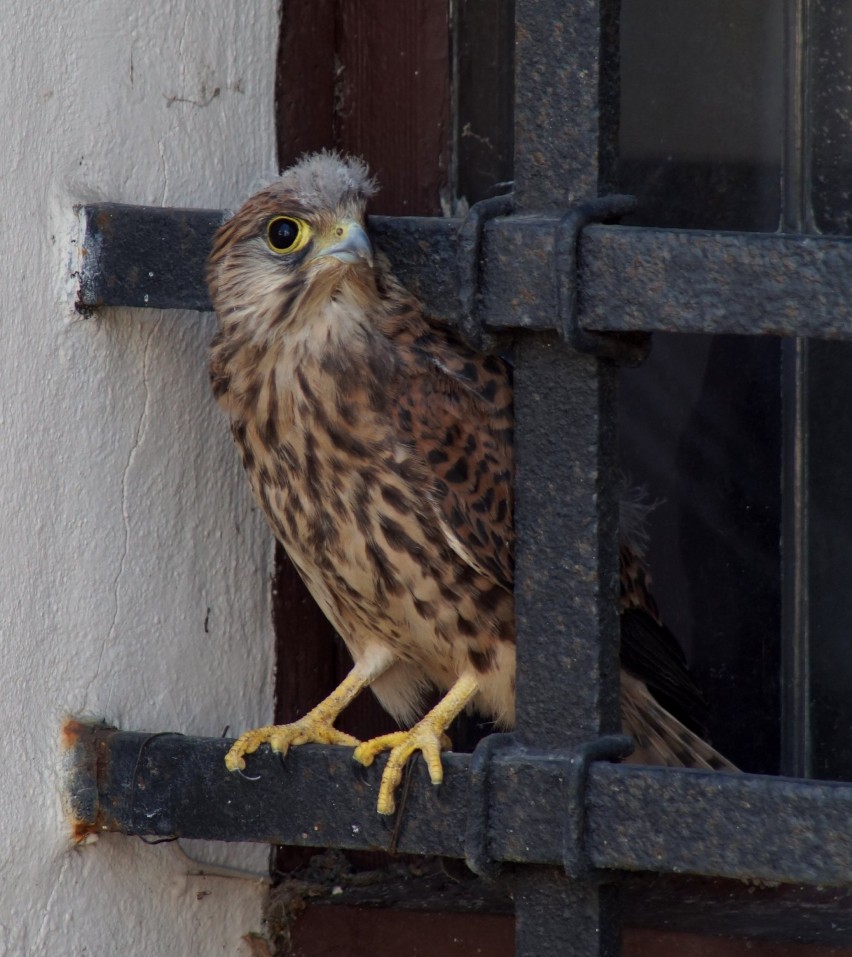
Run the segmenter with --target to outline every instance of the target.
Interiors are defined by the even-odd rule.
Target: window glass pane
[[[774,231],[780,219],[780,169],[783,145],[783,49],[784,4],[740,0],[705,0],[701,3],[685,3],[681,0],[623,0],[621,8],[621,89],[619,185],[640,198],[642,221],[666,226]]]
[[[747,771],[776,772],[779,760],[779,691],[781,456],[780,342],[765,339],[655,335],[652,356],[642,368],[622,372],[620,430],[623,467],[635,483],[647,484],[650,498],[663,500],[652,515],[650,560],[656,594],[667,622],[688,650],[694,672],[712,707],[712,742]],[[638,195],[641,205],[633,221],[648,226],[775,231],[780,221],[784,115],[784,5],[740,0],[706,0],[700,4],[671,0],[622,0],[619,156],[612,179],[619,189]]]
[[[852,404],[852,342],[810,342],[807,347],[806,379],[808,388],[805,412],[807,432],[806,474],[808,533],[809,628],[810,738],[810,771],[815,777],[852,780],[852,605],[849,598],[849,575],[852,562],[852,444],[849,439]]]

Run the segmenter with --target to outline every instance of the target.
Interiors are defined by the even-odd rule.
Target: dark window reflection
[[[776,773],[779,762],[779,691],[781,456],[780,343],[760,338],[656,336],[651,358],[641,369],[622,372],[621,430],[622,465],[635,482],[647,484],[651,497],[664,500],[652,515],[651,565],[663,614],[689,651],[694,672],[711,704],[713,742],[746,770]],[[621,102],[618,158],[607,178],[640,198],[640,209],[632,221],[654,226],[776,231],[781,215],[781,165],[784,125],[784,5],[740,0],[705,0],[701,5],[674,0],[623,0],[621,28]]]
[[[807,354],[807,430],[808,518],[810,599],[809,603],[810,748],[810,769],[815,777],[852,780],[852,609],[849,584],[852,555],[852,444],[850,440],[850,411],[852,407],[852,342],[810,342]]]
[[[621,7],[621,88],[619,185],[642,199],[642,222],[661,226],[774,231],[779,224],[784,108],[784,4],[740,0],[705,0],[701,4],[672,0],[623,0]]]

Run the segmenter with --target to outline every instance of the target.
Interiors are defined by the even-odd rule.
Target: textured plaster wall
[[[209,397],[205,366],[212,316],[122,309],[85,321],[69,310],[68,262],[72,259],[75,202],[97,199],[149,204],[214,206],[234,204],[274,166],[273,79],[278,4],[264,0],[1,0],[0,5],[0,233],[3,249],[0,282],[0,747],[4,771],[0,794],[0,955],[176,955],[248,954],[240,935],[260,928],[261,885],[238,879],[191,876],[192,868],[175,845],[149,846],[111,834],[86,847],[71,850],[61,808],[60,722],[66,713],[100,715],[128,729],[171,730],[218,736],[227,722],[236,731],[271,716],[271,640],[268,603],[270,539],[250,500],[223,422]],[[222,849],[195,846],[192,853],[213,855]]]

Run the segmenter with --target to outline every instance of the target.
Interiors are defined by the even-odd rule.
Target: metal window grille
[[[610,587],[616,576],[616,361],[638,358],[651,331],[852,339],[852,240],[819,234],[805,215],[788,213],[781,233],[737,233],[616,225],[608,221],[626,208],[620,200],[595,201],[602,187],[600,114],[602,42],[613,39],[609,5],[595,0],[516,0],[514,197],[476,208],[467,219],[374,218],[370,226],[401,279],[433,310],[475,336],[509,330],[515,337],[518,727],[513,738],[487,738],[473,755],[447,755],[445,784],[434,790],[416,765],[404,819],[390,825],[375,815],[374,797],[380,769],[354,770],[347,755],[320,746],[294,750],[284,766],[268,754],[256,756],[257,781],[227,775],[222,763],[229,742],[72,724],[76,769],[68,794],[80,833],[99,829],[159,837],[174,836],[360,849],[394,846],[403,852],[465,858],[481,873],[495,873],[501,863],[517,864],[506,875],[515,901],[517,952],[530,957],[554,953],[554,943],[575,954],[617,954],[620,917],[615,871],[739,878],[820,887],[852,883],[852,784],[621,766],[597,760],[612,751],[611,733],[617,729],[617,625]],[[84,258],[78,281],[81,312],[112,306],[208,310],[202,267],[220,211],[159,209],[102,204],[82,208]],[[788,169],[803,170],[795,155],[806,134],[802,51],[810,3],[790,0],[785,7],[790,39]],[[810,938],[843,943],[851,938],[847,894],[778,894],[764,909],[813,922],[813,912],[825,913],[837,929]],[[803,585],[794,566],[789,599],[795,607]],[[801,512],[789,517],[794,536],[802,534]],[[786,180],[788,191],[802,190],[801,177]],[[790,428],[807,428],[799,408]]]

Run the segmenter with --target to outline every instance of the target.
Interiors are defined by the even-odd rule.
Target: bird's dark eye
[[[302,248],[309,239],[309,227],[302,221],[291,217],[281,216],[276,216],[267,223],[267,241],[270,248],[277,253],[290,253],[295,252]]]

